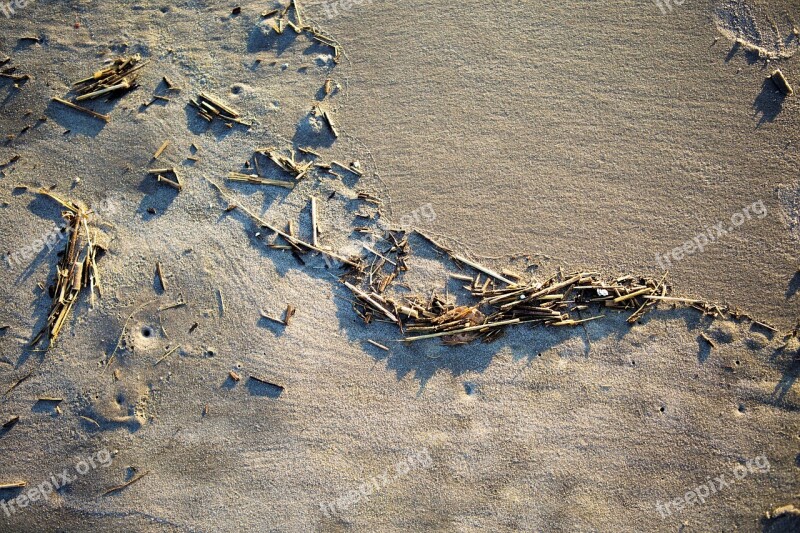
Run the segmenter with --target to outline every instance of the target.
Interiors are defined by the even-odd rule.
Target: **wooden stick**
[[[285,313],[285,317],[283,321],[286,326],[290,326],[290,321],[295,314],[296,313],[296,309],[290,304],[288,304]]]
[[[389,352],[390,350],[389,348],[370,339],[365,340],[370,344],[376,347],[385,351]]]
[[[653,288],[647,287],[642,289],[635,291],[629,294],[617,297],[613,299],[613,303],[620,303],[637,297],[643,295],[653,292]]]
[[[157,177],[157,181],[161,183],[165,183],[167,185],[180,192],[182,190],[182,186],[179,182],[171,180],[167,178],[160,174]]]
[[[427,339],[464,333],[481,330],[489,328],[494,328],[508,325],[517,324],[521,322],[519,318],[513,319],[482,325],[473,326],[457,330],[446,331],[425,335],[414,337],[408,337],[400,340],[397,342],[410,342]]]
[[[167,286],[166,279],[163,273],[161,263],[157,261],[156,264],[156,271],[159,278],[159,280],[163,290],[165,291],[167,290]]]
[[[226,179],[229,181],[251,183],[249,184],[264,185],[279,186],[290,190],[294,189],[295,184],[291,182],[261,178],[257,175],[246,174],[234,172],[231,172]]]
[[[199,97],[204,99],[218,108],[233,118],[237,118],[241,115],[237,111],[230,107],[226,105],[217,99],[208,95],[208,94],[200,91]]]
[[[286,325],[285,321],[277,318],[273,317],[262,310],[259,315],[263,318],[271,321],[282,326],[286,326]]]
[[[129,81],[126,79],[121,82],[121,83],[83,95],[77,97],[75,101],[81,101],[89,99],[93,99],[103,95],[117,90],[124,89],[129,89],[131,86]]]
[[[319,246],[319,233],[317,215],[317,202],[315,196],[311,196],[310,200],[311,204],[311,211],[312,233],[312,242],[314,246]]]
[[[138,481],[150,473],[150,471],[146,471],[140,475],[133,478],[129,481],[121,485],[116,486],[110,488],[103,493],[103,497],[113,493],[121,491],[125,489],[134,483]]]
[[[485,274],[505,283],[509,285],[514,285],[514,282],[504,277],[500,274],[479,264],[469,260],[462,256],[458,255],[451,255],[452,259],[465,264]]]
[[[554,326],[572,326],[599,319],[604,318],[604,315],[600,315],[598,316],[592,317],[580,320],[575,320],[571,319],[563,320],[549,324],[549,325]]]
[[[110,116],[98,113],[81,106],[75,104],[57,97],[53,97],[52,100],[56,102],[99,119],[103,120],[106,123],[110,121]]]
[[[178,345],[167,352],[153,365],[156,366],[163,361],[182,346]]]
[[[169,140],[165,140],[158,150],[154,153],[153,159],[158,159],[163,153],[166,149],[170,143],[170,141]]]
[[[95,426],[99,428],[101,427],[99,423],[95,420],[89,417],[81,415],[79,415],[79,418],[83,419],[94,424]]]
[[[348,282],[344,281],[343,282],[344,285],[358,296],[365,300],[378,310],[382,312],[385,315],[393,322],[400,324],[400,320],[392,313],[386,309],[371,296]]]
[[[690,304],[700,304],[705,302],[700,300],[684,298],[663,296],[650,295],[646,295],[642,298],[649,300],[667,301],[670,302]]]

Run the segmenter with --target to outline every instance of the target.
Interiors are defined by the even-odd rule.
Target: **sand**
[[[1,430],[0,483],[27,481],[26,489],[0,490],[0,501],[17,501],[16,511],[0,512],[0,530],[195,531],[532,531],[793,530],[795,513],[765,514],[798,502],[798,340],[783,338],[798,317],[798,99],[780,97],[767,77],[776,67],[799,86],[797,42],[788,37],[800,14],[792,2],[685,2],[662,10],[652,2],[446,3],[414,0],[396,3],[304,4],[304,13],[342,43],[346,56],[334,66],[330,48],[262,31],[260,13],[272,5],[243,1],[240,15],[231,15],[234,4],[80,3],[33,2],[1,22],[0,52],[33,78],[17,90],[0,84],[1,133],[16,137],[0,147],[0,165],[18,153],[21,159],[0,169],[2,251],[19,252],[62,222],[57,204],[31,193],[41,185],[91,206],[110,247],[100,264],[103,292],[93,305],[83,297],[55,347],[43,354],[25,347],[45,321],[50,299],[37,285],[51,280],[62,240],[0,270],[6,297],[0,324],[0,385],[20,384],[0,399],[0,423],[19,415],[19,423]],[[492,343],[447,348],[435,340],[405,345],[393,325],[362,323],[329,263],[312,256],[302,266],[289,253],[267,248],[273,237],[220,198],[205,179],[220,183],[262,147],[314,144],[326,160],[359,161],[365,176],[304,180],[293,192],[231,183],[238,202],[276,226],[294,219],[309,240],[308,196],[319,197],[322,241],[345,254],[360,251],[353,213],[377,211],[354,199],[364,189],[385,199],[384,220],[421,229],[484,264],[546,278],[558,269],[661,276],[660,258],[722,222],[727,235],[669,265],[675,293],[731,304],[775,326],[779,334],[746,322],[716,320],[665,304],[632,328],[619,313],[574,329],[518,327]],[[133,93],[94,108],[112,116],[108,125],[50,102],[108,58],[133,52],[151,60]],[[445,254],[414,236],[404,282],[412,293],[459,293],[459,283],[446,278],[458,269]],[[186,103],[199,91],[211,92],[237,108],[254,127],[207,126]],[[186,187],[178,194],[146,175],[153,155],[167,138],[171,143],[157,163],[176,167]],[[309,111],[329,77],[337,89],[327,100],[341,135],[335,140]],[[19,496],[66,471],[72,482],[20,509]],[[170,101],[146,105],[165,74],[182,89]],[[287,328],[261,318],[261,311],[278,316],[289,303],[298,311]],[[164,267],[166,291],[155,273],[156,260]],[[733,228],[735,214],[752,215]],[[128,487],[104,493],[146,473]]]

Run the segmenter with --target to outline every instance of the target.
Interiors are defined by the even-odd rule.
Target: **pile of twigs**
[[[57,266],[55,285],[51,290],[52,302],[46,325],[34,338],[31,345],[36,345],[47,336],[48,342],[48,349],[53,345],[83,289],[88,288],[92,299],[96,287],[99,291],[99,276],[96,261],[104,250],[96,241],[96,234],[90,231],[88,221],[90,212],[72,201],[65,201],[43,188],[37,192],[58,202],[65,210],[62,215],[68,223],[69,236],[66,248]]]
[[[129,57],[121,57],[114,59],[109,66],[94,72],[92,76],[74,83],[72,88],[80,95],[74,100],[79,101],[94,99],[104,95],[114,93],[123,94],[138,87],[137,83],[138,71],[146,65],[149,61],[142,61],[141,56],[137,54]]]
[[[189,100],[189,104],[197,110],[199,116],[208,122],[212,122],[214,118],[218,118],[224,121],[230,128],[234,122],[248,127],[252,125],[241,120],[239,112],[217,97],[208,94],[200,91],[197,98]]]

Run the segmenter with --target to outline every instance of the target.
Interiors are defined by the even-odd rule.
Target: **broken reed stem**
[[[500,274],[479,264],[475,262],[471,261],[464,257],[459,255],[451,255],[452,259],[456,261],[467,265],[487,275],[505,283],[508,285],[515,285],[514,282],[506,278]]]
[[[310,201],[311,218],[312,228],[312,242],[314,246],[319,246],[319,234],[317,214],[317,200],[315,196],[311,196]]]
[[[257,175],[246,174],[234,172],[231,172],[226,179],[228,181],[241,182],[258,185],[266,185],[282,187],[292,191],[295,188],[295,184],[290,182],[262,178]]]
[[[400,340],[399,342],[410,342],[446,336],[450,336],[462,333],[465,333],[510,325],[514,324],[518,324],[522,321],[518,318],[481,325],[473,326],[456,330],[446,331],[413,337],[408,337]]]
[[[87,221],[90,212],[72,201],[66,201],[53,194],[48,189],[40,188],[38,194],[49,197],[67,209],[63,216],[67,219],[69,227],[69,238],[58,265],[55,284],[52,295],[52,300],[46,326],[39,332],[31,342],[32,347],[47,336],[48,344],[46,350],[51,348],[68,318],[75,303],[85,288],[90,288],[90,302],[93,306],[93,296],[95,288],[100,286],[96,260],[98,249],[93,242]]]
[[[167,286],[166,279],[163,273],[161,263],[157,261],[156,264],[156,271],[163,291],[167,291]]]
[[[104,121],[106,123],[110,121],[110,116],[99,113],[65,100],[58,97],[53,97],[52,100],[56,102],[86,114]]]
[[[153,159],[157,159],[161,156],[168,146],[169,146],[170,142],[169,140],[165,140],[155,153],[153,157]]]
[[[106,490],[101,496],[106,496],[123,490],[127,488],[141,479],[150,473],[150,471],[147,471],[133,478],[127,482],[117,486],[112,487]]]
[[[400,320],[392,313],[386,309],[371,296],[348,282],[343,281],[343,284],[355,294],[381,312],[394,323],[400,324]]]
[[[367,339],[366,342],[378,348],[387,352],[391,351],[390,350],[389,348],[370,339]]]
[[[176,351],[182,347],[178,345],[173,348],[165,353],[154,365],[155,367],[171,355]]]

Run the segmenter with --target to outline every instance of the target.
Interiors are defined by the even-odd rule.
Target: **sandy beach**
[[[800,531],[800,323],[800,11],[795,1],[757,0],[448,3],[437,0],[273,2],[15,2],[0,4],[0,231],[4,303],[0,319],[0,531]]]

